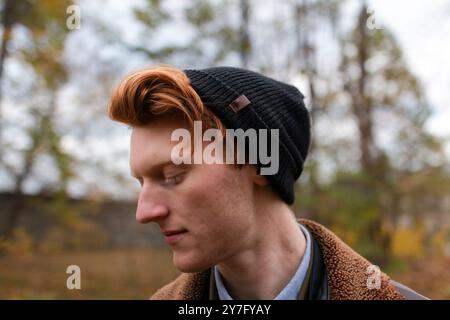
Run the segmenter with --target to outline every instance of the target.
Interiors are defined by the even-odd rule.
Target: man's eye
[[[162,183],[162,184],[166,186],[170,186],[178,184],[181,180],[182,179],[181,175],[176,175],[178,176],[164,177]]]

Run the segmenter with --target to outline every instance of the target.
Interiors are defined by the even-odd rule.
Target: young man
[[[111,119],[132,126],[130,165],[132,173],[139,181],[142,187],[138,201],[136,219],[141,223],[156,222],[173,252],[173,263],[183,273],[176,280],[160,289],[153,295],[153,299],[417,299],[424,298],[410,289],[395,282],[345,244],[334,234],[316,222],[303,219],[297,221],[289,206],[294,202],[294,184],[301,174],[308,151],[310,139],[310,122],[308,112],[303,103],[303,95],[294,87],[248,70],[229,67],[218,67],[199,70],[182,70],[168,66],[159,66],[129,75],[112,95],[108,111]],[[239,133],[232,137],[202,139],[199,150],[197,126],[200,122],[202,131],[217,128],[221,133],[233,129]],[[180,142],[179,129],[183,133],[193,133],[196,141]],[[242,146],[233,145],[240,135],[248,138]],[[227,142],[209,153],[212,142]],[[206,161],[202,156],[214,156],[216,161]],[[262,174],[270,165],[272,169],[269,174]],[[194,161],[189,157],[193,154],[201,157]],[[251,142],[249,132],[257,139]]]

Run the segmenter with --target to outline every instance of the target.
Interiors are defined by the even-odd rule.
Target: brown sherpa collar
[[[321,248],[328,275],[328,283],[331,299],[336,300],[401,300],[405,297],[400,294],[390,282],[389,278],[385,273],[381,273],[381,284],[379,289],[369,289],[367,285],[368,274],[367,271],[371,263],[358,254],[341,240],[332,232],[323,226],[310,220],[302,219],[297,220],[309,229]],[[198,273],[186,273],[182,274],[172,282],[157,291],[150,299],[178,300],[198,300],[204,298],[205,292],[208,292],[210,270]]]

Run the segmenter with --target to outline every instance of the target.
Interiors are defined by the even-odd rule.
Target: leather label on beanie
[[[229,104],[230,108],[236,113],[251,103],[249,99],[244,95],[241,95]]]

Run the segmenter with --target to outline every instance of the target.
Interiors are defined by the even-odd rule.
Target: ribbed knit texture
[[[199,70],[189,69],[184,71],[190,80],[192,86],[197,92],[205,106],[218,116],[227,128],[234,129],[267,129],[269,135],[271,129],[279,129],[279,171],[275,174],[266,176],[274,189],[286,203],[290,204],[294,203],[294,183],[300,177],[310,144],[310,121],[309,114],[303,102],[304,97],[298,89],[291,85],[278,81],[255,72],[240,68],[230,67],[214,67]],[[245,95],[250,100],[250,104],[237,112],[228,105],[241,95]],[[270,135],[267,139],[267,149],[270,153]]]

